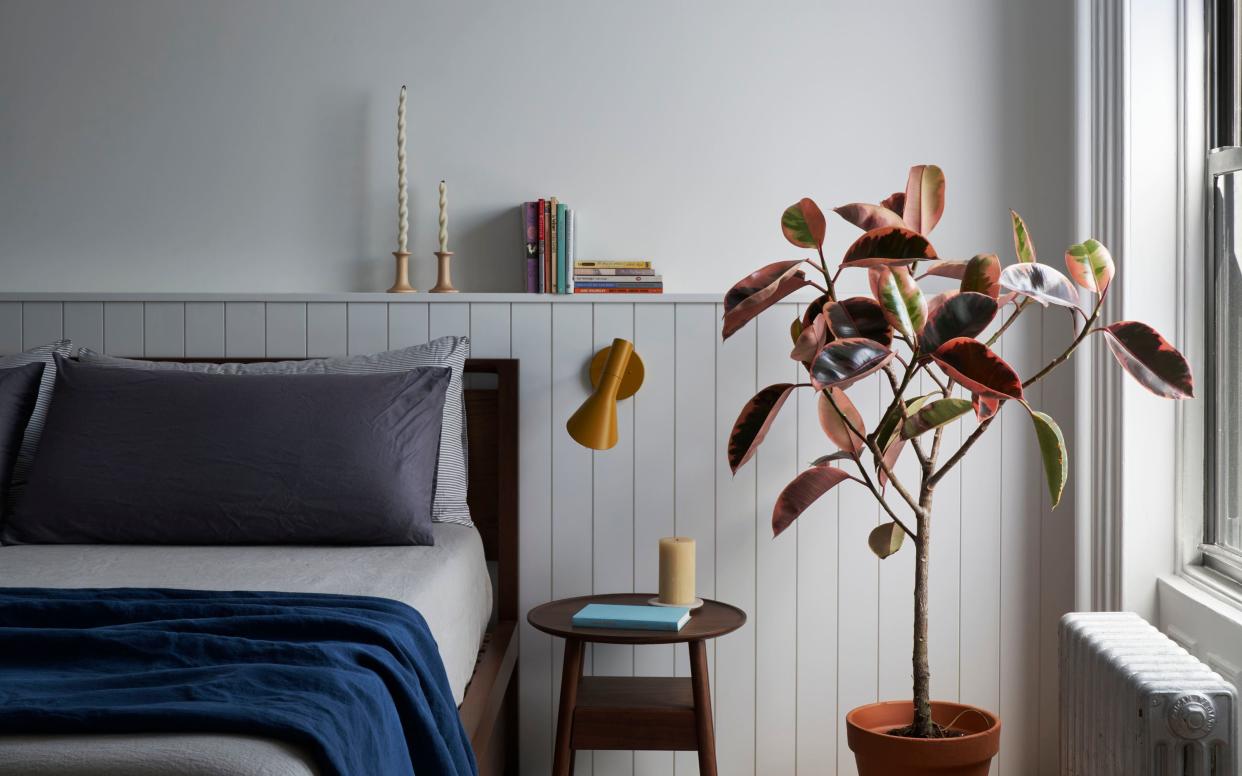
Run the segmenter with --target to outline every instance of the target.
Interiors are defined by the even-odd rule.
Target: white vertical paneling
[[[429,338],[433,339],[444,336],[457,335],[470,335],[470,305],[465,303],[454,303],[445,302],[430,305],[429,318]]]
[[[747,611],[749,621],[739,631],[717,640],[715,686],[718,769],[723,776],[742,776],[754,773],[756,729],[756,661],[755,646],[756,540],[770,542],[770,531],[758,532],[756,517],[756,463],[752,460],[735,474],[731,473],[727,457],[728,438],[738,414],[756,391],[756,326],[753,322],[722,342],[717,336],[716,365],[716,445],[715,449],[717,546],[717,597]],[[724,309],[718,304],[713,314],[718,325]]]
[[[719,335],[714,304],[677,304],[675,317],[675,336],[677,347],[675,370],[675,417],[674,464],[676,474],[674,496],[676,533],[696,539],[696,591],[702,598],[715,596],[715,463],[712,459],[718,452],[707,441],[715,438],[715,344]],[[675,768],[678,775],[697,773],[697,761],[693,753],[676,753]],[[675,651],[677,675],[689,675],[688,651],[683,648]],[[715,644],[708,649],[709,666],[714,666]]]
[[[213,302],[187,302],[185,309],[185,356],[190,357],[223,357],[225,350],[225,307],[223,303]]]
[[[593,540],[594,544],[593,589],[597,592],[631,592],[635,591],[634,560],[636,551],[655,553],[655,546],[636,547],[634,541],[634,401],[627,399],[617,403],[618,442],[612,449],[593,453]],[[593,304],[593,346],[595,350],[610,346],[614,338],[634,340],[634,310],[631,304]],[[634,648],[630,646],[600,644],[593,647],[593,670],[596,675],[628,676],[634,674]],[[632,752],[602,751],[594,754],[594,770],[597,776],[632,776],[635,768]]]
[[[146,302],[144,306],[144,356],[152,358],[170,357],[174,358],[183,356],[185,348],[185,311],[184,304],[179,302]]]
[[[89,348],[97,352],[104,352],[104,319],[103,304],[99,302],[65,302],[64,307],[64,336],[72,341],[74,348]]]
[[[592,451],[577,444],[565,430],[566,421],[588,395],[587,366],[594,352],[592,305],[577,304],[573,305],[552,305],[552,460],[556,462],[552,472],[552,591],[554,599],[582,595],[593,590],[594,543],[593,538],[593,476]],[[560,684],[560,665],[564,643],[558,639],[553,645],[554,657],[553,697],[558,697]],[[584,752],[577,755],[575,773],[592,774],[592,753]],[[436,307],[432,307],[433,337],[446,331],[435,331]],[[591,670],[588,650],[587,673]]]
[[[1004,722],[998,772],[1003,776],[1024,776],[1038,771],[1039,687],[1039,565],[1041,500],[1045,493],[1036,439],[1028,413],[1017,402],[1009,402],[1000,412],[1003,467],[1000,475],[1003,498],[1000,557],[1000,715]],[[1042,334],[1037,309],[1027,311],[1028,319],[1012,326],[1002,339],[1002,356],[1019,374],[1029,376],[1040,367]],[[1030,398],[1038,406],[1040,397],[1036,388]]]
[[[469,330],[471,341],[471,355],[480,358],[509,358],[511,346],[510,323],[510,304],[494,303],[470,304],[470,323]]]
[[[797,545],[797,653],[796,675],[797,687],[796,710],[797,772],[804,775],[821,773],[836,762],[837,686],[836,676],[837,652],[837,579],[839,491],[834,489],[814,503],[798,520]],[[798,424],[797,471],[802,472],[818,456],[833,452],[836,448],[823,432],[818,419],[818,391],[798,388],[791,400],[796,409]],[[798,367],[798,381],[806,381],[805,370]],[[804,306],[799,306],[798,313],[804,312]]]
[[[381,352],[388,349],[388,338],[389,324],[387,319],[388,307],[387,303],[348,303],[347,308],[347,352],[351,355],[357,355]]]
[[[266,354],[266,323],[265,304],[261,302],[227,302],[225,308],[225,356],[232,358],[263,358]]]
[[[1075,576],[1066,569],[1067,559],[1074,557],[1074,481],[1072,477],[1066,484],[1061,504],[1053,510],[1049,496],[1044,497],[1045,510],[1040,518],[1041,534],[1040,563],[1040,709],[1039,726],[1040,773],[1055,773],[1058,766],[1058,732],[1059,714],[1057,677],[1058,667],[1058,626],[1060,617],[1074,608]],[[1040,409],[1053,417],[1067,440],[1075,439],[1073,398],[1074,394],[1074,370],[1067,363],[1043,380]],[[1047,363],[1061,353],[1074,337],[1073,318],[1067,313],[1058,309],[1043,312],[1042,363]]]
[[[674,535],[674,410],[676,351],[674,336],[675,320],[673,304],[634,304],[634,344],[644,363],[646,374],[643,386],[633,399],[633,485],[634,493],[633,530],[633,572],[636,591],[658,592],[658,539]],[[644,676],[671,676],[675,669],[674,646],[648,646],[636,648],[634,656],[634,674]],[[670,752],[635,752],[633,773],[648,776],[672,776],[674,755]]]
[[[797,547],[800,525],[798,521],[774,539],[770,517],[778,495],[798,473],[797,400],[787,403],[771,425],[764,442],[755,455],[758,506],[755,518],[757,530],[757,590],[754,616],[756,621],[756,773],[794,773],[796,768],[797,638]],[[797,382],[798,365],[789,358],[790,322],[798,313],[795,305],[781,304],[768,309],[750,326],[757,326],[757,383],[760,389],[770,384]]]
[[[868,547],[867,538],[879,521],[880,509],[868,491],[855,483],[847,482],[839,486],[837,531],[838,539],[837,572],[838,605],[837,656],[837,774],[856,774],[853,754],[847,746],[844,717],[852,708],[878,700],[879,644],[879,561]],[[880,376],[873,375],[849,388],[847,393],[866,423],[868,431],[873,430],[882,409],[880,402]],[[911,599],[905,598],[887,603],[911,612]]]
[[[27,302],[22,304],[22,349],[27,349],[59,340],[63,337],[63,311],[62,304],[58,302]]]
[[[345,355],[347,351],[347,318],[346,305],[342,303],[307,303],[307,357],[327,357]]]
[[[422,303],[390,303],[388,316],[389,322],[389,348],[396,349],[422,344],[428,341],[429,305]]]
[[[292,302],[288,303],[274,303],[268,302],[265,309],[266,323],[266,354],[268,358],[291,359],[305,358],[307,354],[307,308],[305,303]]]
[[[779,540],[771,538],[770,517],[774,497],[795,474],[831,447],[818,427],[815,392],[804,389],[786,404],[755,459],[733,476],[725,458],[729,431],[744,403],[765,384],[803,378],[789,358],[788,323],[801,309],[780,303],[727,341],[719,341],[720,305],[689,302],[385,302],[246,301],[60,302],[45,298],[0,303],[0,353],[60,338],[122,356],[315,357],[407,346],[447,334],[470,334],[474,356],[520,359],[521,603],[524,610],[553,598],[622,590],[656,590],[658,538],[677,533],[698,540],[698,593],[739,605],[750,617],[743,630],[715,642],[710,650],[720,772],[729,776],[855,773],[842,722],[846,711],[879,698],[908,698],[913,546],[880,565],[865,543],[881,512],[865,488],[850,482],[820,499]],[[997,709],[1007,721],[999,771],[1008,776],[1049,771],[1056,755],[1055,633],[1058,616],[1072,604],[1072,512],[1065,505],[1051,514],[1028,416],[1012,406],[937,489],[933,513],[930,650],[933,695]],[[592,354],[616,336],[632,339],[647,368],[640,394],[619,404],[619,445],[595,454],[570,440],[563,424],[587,395],[586,368]],[[562,644],[522,624],[521,635],[522,773],[549,773]],[[588,653],[588,671],[601,674],[686,675],[685,647],[620,648],[600,646]],[[610,752],[578,755],[578,773],[684,776],[698,771],[693,754]],[[1021,373],[1030,374],[1042,355],[1058,353],[1066,322],[1031,311],[1011,331],[1001,352]],[[848,390],[870,428],[878,421],[888,382],[877,374]],[[1054,380],[1028,397],[1068,427],[1073,401]],[[978,424],[971,415],[946,429],[942,462]],[[916,486],[916,459],[909,448],[899,466],[909,487]],[[907,512],[890,487],[893,508]]]
[[[105,350],[109,355],[139,357],[144,354],[144,310],[142,302],[107,302],[105,306],[104,315]]]
[[[552,599],[552,439],[554,428],[552,409],[552,305],[519,304],[512,307],[511,356],[519,360],[520,380],[519,474],[520,542],[519,587],[522,612]],[[550,774],[554,706],[552,691],[553,677],[560,667],[553,665],[552,638],[533,629],[522,617],[521,623],[519,676],[520,702],[521,771],[525,774]]]
[[[22,302],[0,302],[0,354],[9,354],[23,351],[23,340],[22,333],[23,325]]]

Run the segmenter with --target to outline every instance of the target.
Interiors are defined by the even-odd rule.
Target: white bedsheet
[[[434,524],[435,547],[154,547],[98,545],[25,545],[0,547],[0,587],[146,587],[334,593],[382,597],[400,601],[417,609],[427,621],[439,647],[457,704],[461,704],[492,609],[492,592],[480,536],[475,528],[448,524]],[[0,776],[173,776],[306,776],[317,771],[294,747],[244,736],[191,734],[181,735],[0,737]]]

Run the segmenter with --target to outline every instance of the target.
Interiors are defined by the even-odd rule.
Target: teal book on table
[[[632,629],[671,631],[678,631],[690,620],[690,610],[686,607],[665,607],[634,605],[588,604],[573,616],[572,624],[577,627]]]

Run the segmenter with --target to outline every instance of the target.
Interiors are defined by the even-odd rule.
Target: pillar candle
[[[666,537],[659,540],[659,601],[664,604],[689,605],[695,601],[695,540],[687,537]]]
[[[406,112],[407,90],[403,84],[400,91],[398,108],[397,129],[398,189],[398,250],[406,253],[408,244],[408,199],[406,165]]]

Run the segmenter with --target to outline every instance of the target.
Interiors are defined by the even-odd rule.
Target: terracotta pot
[[[932,719],[966,735],[937,739],[917,739],[889,735],[887,731],[909,725],[913,718],[913,701],[892,701],[861,706],[849,712],[846,719],[848,743],[856,758],[859,776],[988,776],[991,761],[999,750],[1001,723],[996,714],[971,706],[948,702],[932,701]]]

